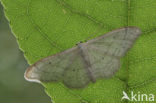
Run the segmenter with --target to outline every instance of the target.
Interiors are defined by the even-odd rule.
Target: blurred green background
[[[24,73],[28,65],[22,53],[19,49],[18,45],[15,38],[11,32],[8,22],[5,17],[3,13],[3,9],[1,5],[0,6],[0,103],[51,103],[50,101],[50,97],[48,97],[44,91],[44,89],[40,84],[32,83],[29,82],[24,79]]]

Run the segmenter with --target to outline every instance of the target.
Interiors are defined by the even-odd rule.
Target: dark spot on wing
[[[113,36],[114,40],[116,37],[117,36]]]

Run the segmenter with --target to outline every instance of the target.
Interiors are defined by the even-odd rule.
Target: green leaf
[[[1,0],[5,8],[5,12],[10,22],[10,25],[18,41],[20,47],[29,63],[32,64],[38,60],[45,57],[62,51],[72,47],[77,43],[86,39],[91,39],[110,31],[114,29],[126,26],[136,26],[140,28],[143,32],[142,36],[138,39],[134,46],[122,60],[122,66],[118,73],[111,79],[103,79],[99,80],[95,83],[90,85],[84,89],[70,89],[66,88],[63,84],[59,83],[43,83],[49,96],[50,96],[55,103],[114,103],[129,102],[127,101],[121,101],[122,93],[123,90],[127,92],[127,93],[133,90],[136,94],[139,90],[139,92],[145,94],[156,94],[156,41],[156,14],[156,0],[90,0]]]
[[[0,20],[1,22],[2,14],[2,6],[0,6]]]

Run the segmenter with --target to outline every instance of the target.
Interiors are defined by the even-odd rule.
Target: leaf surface
[[[114,29],[126,26],[136,26],[140,28],[143,32],[142,36],[138,39],[133,47],[123,59],[122,57],[122,65],[120,71],[111,79],[104,79],[100,80],[84,89],[75,90],[66,88],[63,84],[59,83],[43,83],[49,96],[50,96],[55,103],[112,103],[129,102],[127,101],[121,101],[122,93],[123,90],[130,93],[131,90],[142,93],[151,93],[156,95],[156,41],[156,14],[156,0],[1,0],[5,8],[5,12],[10,22],[10,25],[18,41],[20,47],[29,63],[29,64],[33,64],[38,60],[47,56],[52,55],[65,50],[72,47],[79,42],[87,39],[91,39],[104,34]]]

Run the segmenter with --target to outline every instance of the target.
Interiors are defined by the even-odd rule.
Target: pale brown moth
[[[82,88],[88,85],[88,83],[93,82],[93,83],[97,81],[97,79],[102,78],[109,78],[113,76],[117,71],[120,67],[120,58],[123,57],[132,46],[141,33],[140,29],[136,27],[126,27],[118,29],[117,29],[110,32],[101,36],[95,38],[84,43],[80,43],[78,44],[74,47],[63,52],[50,56],[38,61],[27,69],[25,73],[25,78],[30,81],[39,82],[63,82],[67,87],[72,88]]]

